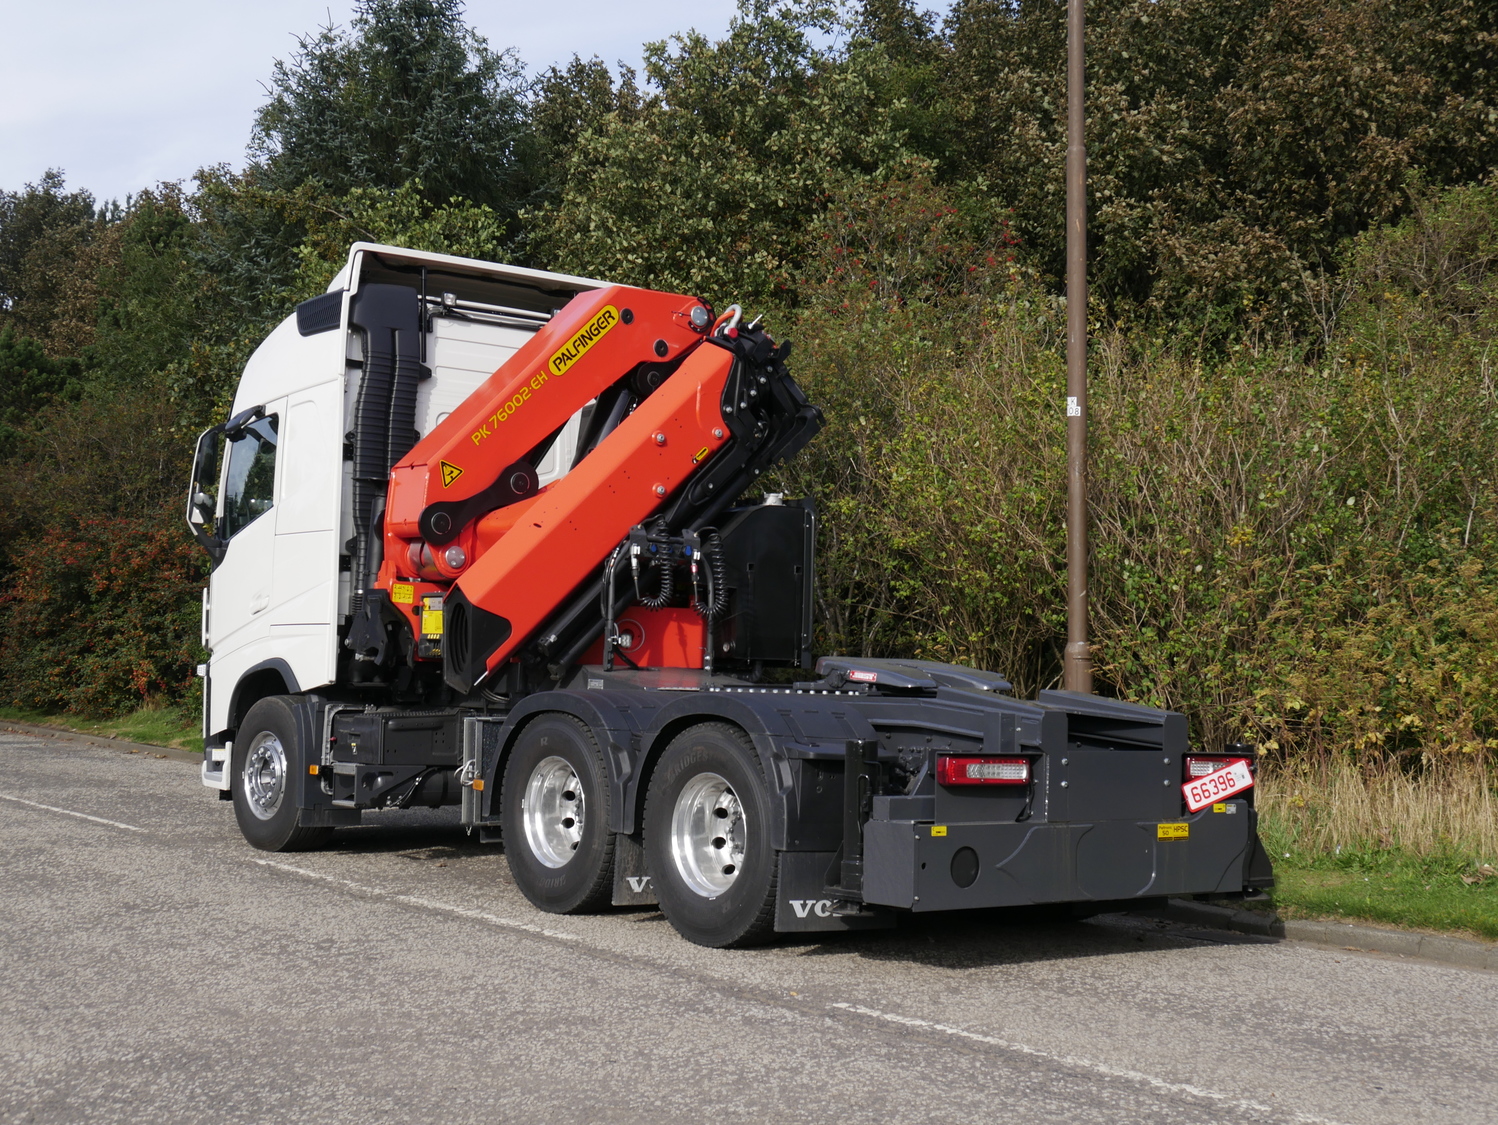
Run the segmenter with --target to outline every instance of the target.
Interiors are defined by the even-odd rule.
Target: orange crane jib
[[[736,306],[715,326],[704,304],[691,297],[614,285],[578,295],[392,468],[383,525],[383,559],[376,584],[414,612],[402,618],[413,633],[427,595],[442,596],[445,620],[440,654],[447,683],[464,694],[543,634],[571,602],[599,576],[609,556],[636,527],[655,521],[675,532],[701,527],[750,486],[763,470],[802,447],[821,426],[821,416],[790,378],[782,362],[790,350],[753,325],[740,330]],[[560,478],[538,487],[536,467],[573,416],[591,402],[572,463]],[[572,612],[561,632],[584,628]]]

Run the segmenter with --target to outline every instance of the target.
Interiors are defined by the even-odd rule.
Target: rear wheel
[[[773,939],[777,860],[769,834],[769,792],[755,751],[740,728],[721,723],[705,723],[685,731],[668,746],[650,779],[645,818],[645,853],[661,909],[676,930],[693,943],[713,947],[745,947]]]
[[[300,851],[322,846],[334,830],[326,827],[304,827],[299,824],[296,791],[305,769],[305,753],[293,701],[281,695],[260,700],[254,704],[236,732],[231,759],[231,789],[237,822],[245,839],[259,849],[271,851]]]
[[[552,913],[573,913],[601,909],[612,901],[614,838],[609,828],[610,796],[602,753],[587,727],[571,716],[554,712],[534,718],[519,735],[506,766],[501,799],[501,813],[505,850],[516,885],[535,906]]]

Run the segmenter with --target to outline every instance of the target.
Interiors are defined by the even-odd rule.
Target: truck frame
[[[1057,690],[1023,701],[997,673],[923,660],[812,657],[815,507],[758,489],[761,476],[806,445],[824,422],[786,370],[790,348],[732,306],[719,316],[698,297],[361,242],[325,294],[304,302],[259,347],[245,366],[228,419],[198,437],[187,501],[188,528],[214,560],[203,602],[203,783],[231,802],[247,842],[268,851],[309,849],[382,809],[452,805],[482,841],[502,843],[517,886],[539,909],[561,913],[655,904],[686,939],[713,947],[753,945],[780,933],[889,927],[905,912],[1059,903],[1079,915],[1183,895],[1240,895],[1273,885],[1249,787],[1191,813],[1182,789],[1195,778],[1254,757],[1247,747],[1192,748],[1183,714]]]

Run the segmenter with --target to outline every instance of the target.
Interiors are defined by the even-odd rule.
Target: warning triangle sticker
[[[449,487],[462,475],[463,469],[444,460],[440,460],[440,465],[443,487]]]

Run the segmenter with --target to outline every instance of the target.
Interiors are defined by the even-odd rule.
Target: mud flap
[[[1258,831],[1258,814],[1253,808],[1249,808],[1249,826],[1251,845],[1244,869],[1244,889],[1260,891],[1271,889],[1276,885],[1271,860],[1261,841]]]
[[[827,876],[837,857],[836,852],[781,852],[778,856],[778,872],[775,932],[819,932],[894,928],[896,921],[894,913],[886,909],[838,901],[828,894]]]
[[[645,854],[642,841],[638,838],[624,833],[616,833],[613,892],[611,901],[613,906],[654,906],[658,900],[645,864]]]

